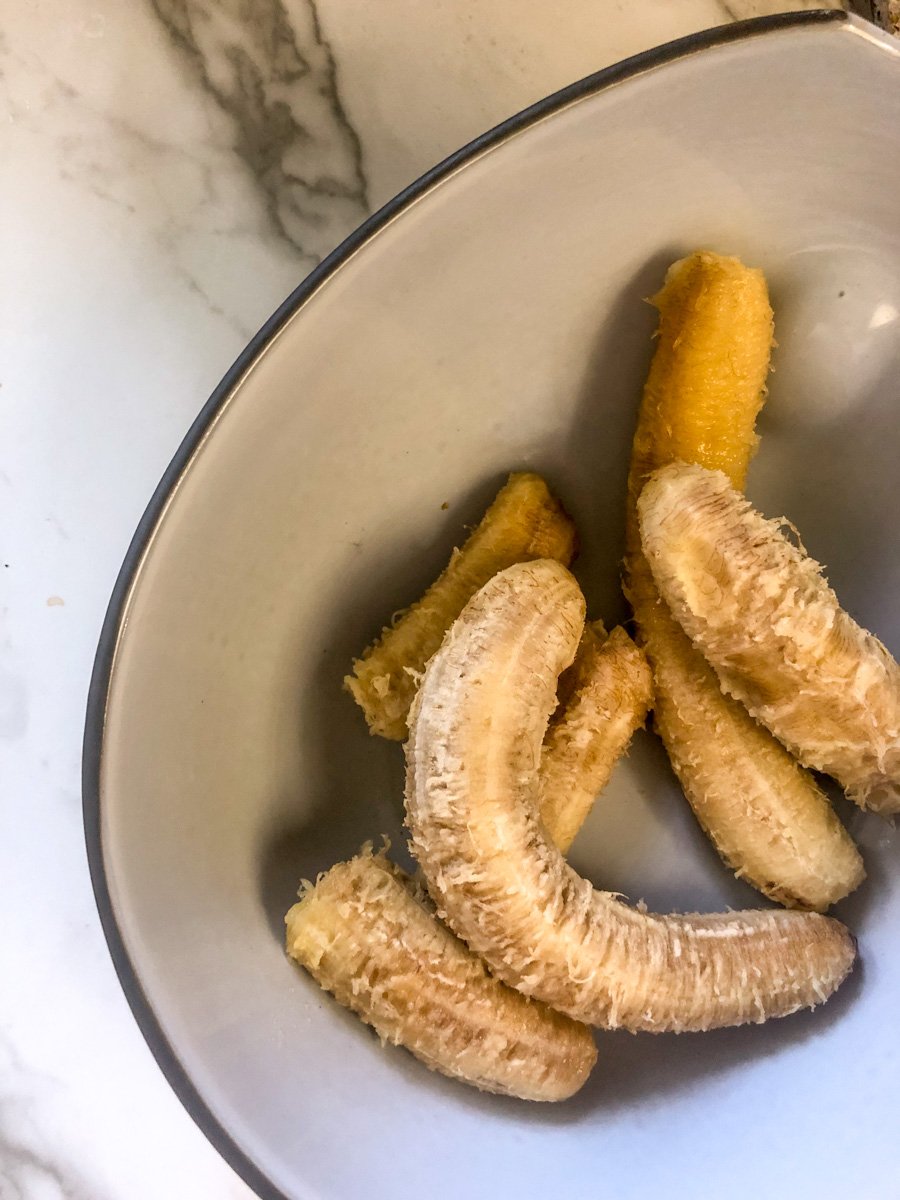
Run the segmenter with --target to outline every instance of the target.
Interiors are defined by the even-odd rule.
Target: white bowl
[[[576,517],[584,539],[577,570],[595,614],[622,615],[617,576],[628,446],[655,319],[645,303],[671,259],[698,245],[740,255],[769,272],[781,345],[749,491],[770,514],[788,513],[854,613],[899,650],[900,542],[896,512],[900,282],[900,59],[897,48],[862,23],[823,13],[768,20],[688,39],[575,84],[466,147],[373,217],[303,284],[257,336],[201,413],[151,502],[120,575],[98,653],[86,730],[85,809],[90,860],[101,914],[123,986],[161,1066],[206,1133],[263,1197],[375,1200],[410,1189],[436,1200],[514,1195],[517,1199],[786,1194],[794,1199],[895,1195],[900,1159],[892,1123],[900,1093],[894,1025],[900,978],[900,884],[892,829],[841,806],[868,859],[869,881],[839,912],[860,936],[863,968],[827,1008],[770,1025],[684,1038],[599,1034],[600,1065],[580,1097],[554,1108],[486,1097],[429,1073],[401,1049],[386,1048],[284,957],[281,921],[299,883],[384,831],[400,840],[402,752],[370,736],[340,681],[353,655],[432,578],[509,469],[530,466],[546,473]],[[574,863],[598,882],[666,911],[764,903],[727,873],[698,830],[649,734],[621,767],[574,849]]]

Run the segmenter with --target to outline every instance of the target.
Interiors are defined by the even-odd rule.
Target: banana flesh
[[[500,979],[578,1020],[601,1026],[660,1032],[698,1030],[765,1020],[825,1001],[847,975],[855,959],[855,943],[842,924],[817,914],[776,911],[730,913],[706,917],[648,915],[593,887],[572,870],[547,836],[537,808],[537,772],[543,735],[556,701],[556,678],[573,660],[584,622],[584,599],[573,577],[557,562],[541,561],[512,566],[489,581],[466,607],[426,670],[411,713],[407,758],[406,808],[413,848],[439,914]]]
[[[635,504],[650,472],[671,461],[682,460],[725,471],[735,487],[742,487],[757,440],[753,425],[763,402],[772,340],[772,313],[763,274],[735,260],[702,251],[672,265],[655,303],[661,314],[657,347],[644,392],[634,440],[628,487],[624,588],[635,615],[638,641],[646,652],[655,678],[654,723],[694,813],[723,858],[740,877],[785,906],[823,910],[853,890],[866,875],[858,852],[817,783],[739,703],[722,694],[717,678],[662,601],[641,547]]]
[[[489,975],[483,963],[436,918],[432,909],[406,875],[382,856],[368,851],[327,871],[287,914],[287,951],[328,991],[375,1029],[383,1041],[405,1046],[428,1067],[486,1091],[539,1101],[564,1100],[584,1085],[598,1054],[590,1029],[509,988]]]
[[[598,621],[585,626],[574,663],[563,675],[561,706],[555,712],[544,741],[539,770],[539,810],[551,840],[566,854],[598,796],[606,785],[617,760],[625,753],[634,731],[643,725],[652,699],[652,680],[645,656],[622,627],[616,627],[608,637]]]
[[[493,574],[516,562],[539,558],[554,558],[568,565],[574,555],[576,541],[573,523],[541,477],[532,473],[512,474],[464,545],[454,552],[447,567],[421,598],[404,612],[353,665],[353,673],[344,679],[345,686],[362,709],[371,733],[402,742],[407,735],[407,716],[424,664],[439,647],[445,633],[469,599]]]
[[[900,667],[880,641],[861,627],[843,610],[817,564],[785,537],[779,522],[765,520],[731,485],[722,473],[677,463],[652,476],[638,503],[644,547],[658,586],[674,615],[716,671],[723,690],[741,702],[806,765],[835,777],[860,806],[884,813],[900,812]]]
[[[822,911],[857,887],[866,876],[861,856],[827,799],[811,777],[767,730],[751,719],[743,705],[722,693],[715,673],[687,637],[662,602],[652,615],[654,635],[661,635],[663,647],[654,659],[654,723],[664,742],[674,770],[700,824],[734,873],[783,906]]]

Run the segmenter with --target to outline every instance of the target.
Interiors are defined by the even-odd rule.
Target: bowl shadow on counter
[[[292,797],[283,796],[284,821],[269,832],[260,855],[259,893],[274,939],[283,943],[284,914],[295,898],[299,882],[357,853],[364,841],[390,837],[392,859],[408,869],[414,868],[403,829],[403,754],[401,745],[368,735],[361,712],[340,684],[353,658],[377,635],[386,615],[419,596],[445,565],[463,527],[476,522],[505,479],[498,477],[483,481],[447,512],[435,514],[435,537],[428,549],[401,547],[373,562],[362,551],[334,589],[331,628],[321,630],[323,654],[304,688],[311,699],[301,724],[298,705],[298,775],[309,801],[304,817],[291,817]],[[568,1124],[589,1120],[597,1113],[692,1091],[706,1080],[772,1056],[823,1034],[843,1016],[865,986],[862,965],[858,963],[852,975],[824,1008],[757,1026],[712,1031],[703,1035],[631,1035],[623,1031],[597,1033],[599,1060],[590,1080],[573,1099],[558,1105],[538,1105],[480,1093],[424,1069],[400,1048],[387,1047],[383,1053],[397,1056],[398,1071],[419,1073],[424,1087],[443,1089],[461,1105],[527,1123]],[[575,419],[563,445],[576,465],[570,479],[549,478],[569,500],[579,525],[593,510],[614,513],[618,523],[616,554],[621,554],[627,448],[606,472],[591,467],[591,462],[610,463],[609,440],[628,448],[633,430],[635,408],[650,360],[649,335],[656,321],[651,314],[636,320],[642,302],[660,286],[666,268],[680,253],[673,249],[650,260],[621,291],[588,359]],[[607,578],[609,553],[598,556],[589,537],[576,571],[589,597],[609,598],[619,586]],[[882,874],[873,863],[866,884],[835,913],[859,931]],[[747,906],[769,907],[766,901],[742,885]],[[710,846],[711,869],[723,869]],[[609,383],[610,365],[615,367],[615,383]],[[373,1036],[360,1026],[359,1036]]]

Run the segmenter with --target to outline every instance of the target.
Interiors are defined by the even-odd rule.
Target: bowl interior
[[[373,738],[340,683],[351,659],[435,575],[510,469],[543,471],[577,519],[584,547],[576,568],[592,612],[611,622],[625,615],[618,585],[624,484],[635,406],[650,355],[654,312],[645,304],[670,260],[699,245],[739,254],[769,273],[780,344],[749,493],[770,515],[788,514],[852,612],[899,651],[900,539],[894,517],[900,356],[900,77],[896,55],[854,24],[796,26],[689,54],[578,99],[470,159],[374,234],[305,301],[241,379],[182,476],[142,558],[124,613],[109,690],[101,774],[103,860],[114,916],[143,991],[181,1065],[221,1126],[276,1187],[289,1197],[387,1197],[408,1183],[437,1200],[486,1195],[597,1197],[696,1196],[698,1186],[744,1197],[776,1182],[803,1197],[878,1192],[899,1158],[871,1114],[891,1110],[898,1092],[890,1029],[900,969],[893,933],[900,918],[896,838],[888,825],[839,805],[865,852],[871,878],[841,911],[860,936],[864,968],[826,1009],[770,1026],[679,1039],[600,1034],[600,1065],[582,1095],[554,1109],[483,1097],[428,1073],[401,1050],[387,1050],[284,958],[281,920],[300,882],[383,833],[401,842],[402,750]],[[599,884],[664,910],[761,905],[759,896],[729,876],[697,829],[653,737],[641,735],[573,848],[574,864]]]

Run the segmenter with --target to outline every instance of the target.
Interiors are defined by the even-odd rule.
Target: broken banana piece
[[[541,817],[554,843],[566,853],[635,732],[645,721],[651,700],[652,682],[646,658],[624,629],[617,627],[607,638],[600,622],[586,625],[573,665],[565,674],[560,707],[556,710],[544,741],[539,771],[539,804]]]
[[[880,641],[857,624],[841,607],[818,565],[784,535],[780,522],[767,520],[731,487],[724,474],[678,463],[652,475],[638,503],[644,547],[658,586],[675,616],[716,671],[723,689],[742,703],[807,766],[834,776],[860,806],[888,814],[900,811],[900,667]]]
[[[646,651],[655,678],[654,723],[696,817],[722,856],[735,872],[769,897],[787,906],[823,910],[858,886],[865,874],[859,853],[817,783],[742,706],[721,692],[716,676],[663,603],[642,550],[636,511],[637,498],[652,470],[678,459],[725,471],[736,487],[742,487],[756,442],[755,421],[764,399],[772,336],[772,315],[763,274],[733,259],[702,251],[674,264],[654,302],[660,313],[657,347],[643,395],[635,436],[628,485],[624,586],[635,615],[638,642]]]
[[[555,704],[557,675],[572,661],[584,622],[584,599],[573,577],[558,562],[544,561],[515,565],[493,578],[468,604],[426,670],[411,713],[407,758],[406,808],[413,848],[439,913],[498,978],[576,1019],[601,1026],[660,1032],[701,1030],[779,1017],[826,1000],[850,971],[856,954],[853,938],[840,923],[817,914],[776,911],[742,912],[706,917],[648,915],[599,890],[572,870],[547,836],[537,807],[537,769],[544,730]]]
[[[421,598],[409,608],[353,663],[353,673],[345,678],[345,686],[362,709],[371,733],[402,742],[407,734],[407,716],[422,668],[439,646],[446,631],[471,596],[495,573],[514,563],[537,558],[553,558],[568,565],[575,553],[576,539],[574,525],[541,477],[532,473],[512,474],[462,548],[454,552],[447,567]]]
[[[565,1100],[584,1084],[598,1056],[590,1030],[537,1002],[532,1002],[489,975],[483,963],[437,919],[430,905],[405,874],[382,855],[367,851],[325,873],[286,914],[287,950],[328,991],[375,1029],[383,1041],[403,1045],[430,1068],[486,1091],[541,1101]]]

